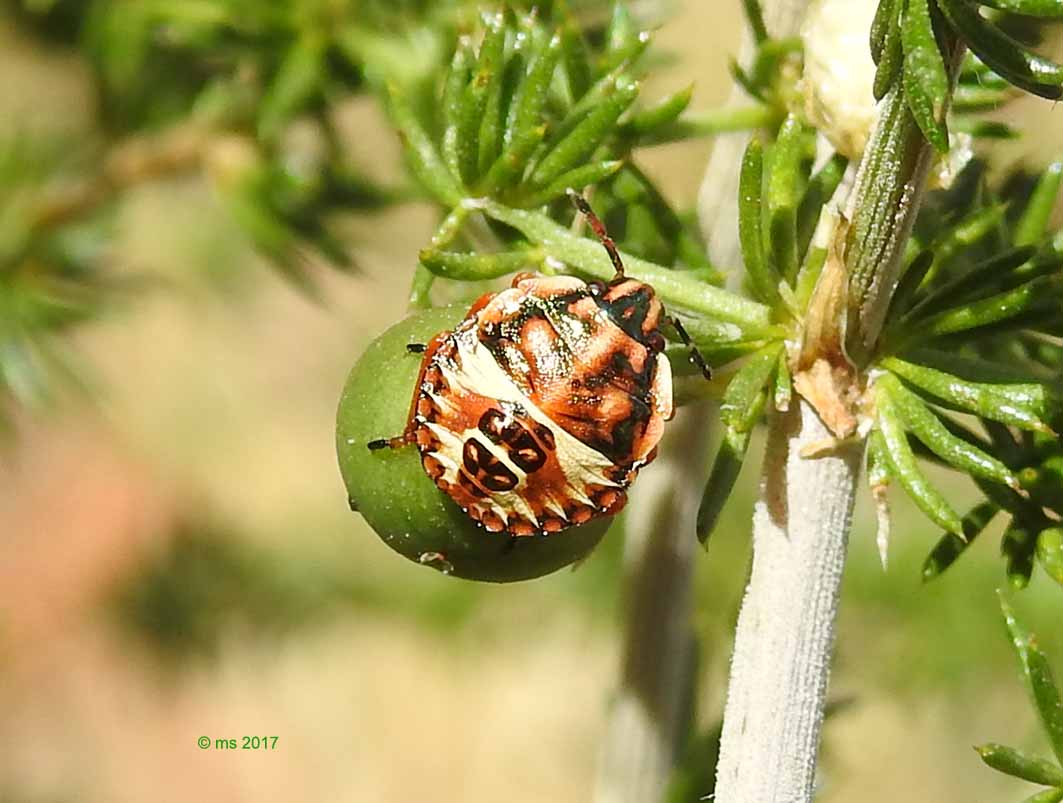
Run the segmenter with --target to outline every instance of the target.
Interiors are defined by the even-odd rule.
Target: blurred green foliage
[[[1023,678],[1054,756],[1054,761],[1033,757],[1017,749],[993,743],[980,746],[975,749],[987,765],[1001,772],[1034,784],[1050,787],[1027,798],[1036,803],[1059,803],[1063,798],[1063,703],[1050,666],[1035,637],[1019,622],[1013,609],[1006,597],[1001,594],[1001,605],[1010,638],[1021,667]]]
[[[405,566],[398,567],[398,577],[360,572],[357,551],[344,546],[339,556],[320,549],[269,548],[257,544],[255,539],[212,517],[193,517],[177,523],[171,531],[160,534],[158,549],[145,555],[131,573],[119,580],[109,594],[108,610],[123,632],[155,654],[163,668],[176,669],[190,662],[215,661],[221,647],[235,636],[253,639],[276,640],[327,624],[336,617],[361,612],[417,623],[430,633],[450,637],[461,633],[488,599],[481,584],[455,582],[431,572],[405,573]],[[606,539],[592,556],[567,573],[559,591],[587,615],[598,618],[610,615],[614,607],[622,538]]]

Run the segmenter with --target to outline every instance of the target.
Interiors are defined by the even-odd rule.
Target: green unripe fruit
[[[585,557],[600,540],[613,520],[605,516],[545,537],[527,536],[512,539],[507,534],[488,532],[463,512],[423,471],[417,449],[413,445],[370,452],[367,442],[400,434],[404,428],[422,357],[407,351],[407,343],[426,343],[441,331],[453,328],[464,317],[465,308],[450,307],[422,311],[400,321],[371,343],[348,377],[339,405],[337,420],[337,453],[352,508],[358,511],[388,546],[410,559],[461,578],[498,582],[517,581],[545,575]]]

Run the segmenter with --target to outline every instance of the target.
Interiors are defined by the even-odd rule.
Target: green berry
[[[463,512],[424,472],[415,446],[369,451],[368,442],[401,434],[405,425],[422,356],[407,352],[408,343],[426,343],[437,333],[454,327],[464,316],[464,308],[450,307],[421,311],[399,322],[371,343],[348,377],[339,405],[337,420],[337,453],[352,509],[356,510],[388,546],[413,561],[461,578],[507,583],[542,576],[584,558],[595,547],[613,520],[605,516],[545,537],[527,536],[514,539],[503,533],[489,533]]]

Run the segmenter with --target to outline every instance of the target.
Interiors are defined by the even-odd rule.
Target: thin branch
[[[35,229],[45,229],[60,225],[88,214],[131,186],[164,176],[190,171],[199,165],[213,137],[201,127],[194,125],[180,125],[162,134],[132,138],[115,144],[103,157],[100,172],[81,180],[61,187],[43,197],[33,215],[30,225]]]
[[[885,321],[890,301],[898,283],[904,250],[926,189],[928,172],[935,153],[911,114],[899,80],[880,103],[879,119],[873,131],[860,167],[846,213],[851,222],[845,245],[845,257],[849,275],[849,312],[850,330],[848,349],[850,356],[860,364],[872,351]],[[954,42],[951,70],[954,77],[962,58],[964,49]]]

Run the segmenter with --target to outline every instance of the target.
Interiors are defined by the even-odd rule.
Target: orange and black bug
[[[486,530],[520,536],[552,533],[599,516],[616,514],[626,502],[626,491],[640,468],[653,460],[666,421],[673,415],[671,373],[661,327],[668,324],[691,349],[691,356],[707,378],[711,373],[677,319],[667,317],[651,286],[625,275],[620,253],[584,198],[570,190],[571,198],[604,246],[616,271],[611,282],[586,282],[574,277],[518,273],[509,289],[481,296],[455,330],[438,333],[428,344],[407,347],[423,356],[406,428],[400,436],[368,443],[370,449],[416,445],[428,476]]]

